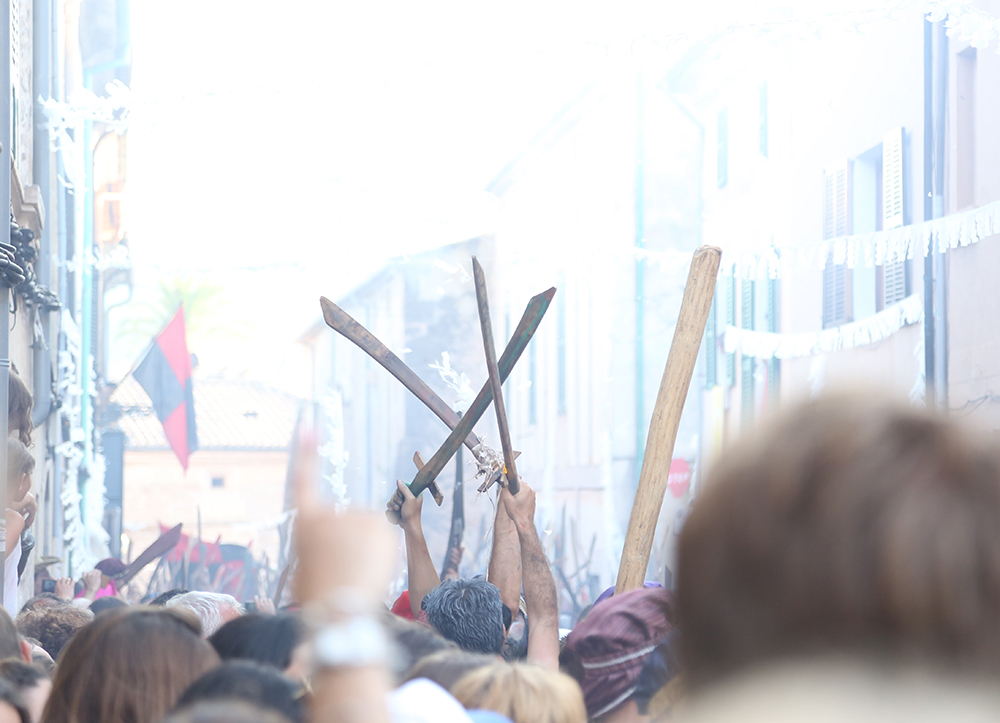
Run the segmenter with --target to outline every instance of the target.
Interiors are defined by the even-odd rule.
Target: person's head
[[[99,598],[90,604],[89,609],[95,616],[107,610],[123,607],[127,607],[128,603],[120,598],[111,595]]]
[[[0,659],[15,658],[22,658],[22,650],[19,632],[10,616],[4,608],[0,607]]]
[[[64,647],[77,632],[93,620],[94,616],[91,611],[65,604],[58,606],[24,611],[19,614],[17,620],[17,630],[21,635],[37,639],[45,650],[55,661]]]
[[[178,596],[189,592],[191,591],[185,589],[175,588],[158,595],[151,600],[149,604],[153,606],[165,606],[169,601]]]
[[[172,708],[183,691],[198,677],[220,663],[217,654],[201,636],[198,619],[187,611],[134,606],[107,611],[78,633],[67,645],[57,667],[52,690],[44,715],[45,723],[156,723]]]
[[[180,607],[194,612],[201,622],[203,635],[207,638],[213,635],[226,623],[244,614],[245,610],[233,596],[227,594],[196,591],[179,594],[167,601],[165,607]]]
[[[760,664],[809,655],[858,655],[898,664],[939,664],[956,670],[1000,672],[1000,454],[995,443],[953,421],[868,393],[821,396],[783,414],[760,433],[729,449],[711,473],[681,532],[678,561],[678,600],[682,658],[687,683],[694,687]]]
[[[12,684],[20,694],[23,703],[29,714],[32,723],[39,722],[51,689],[51,681],[48,673],[32,664],[27,663],[20,660],[9,659],[0,661],[0,678]]]
[[[560,654],[560,668],[575,679],[582,689],[588,715],[592,720],[613,713],[621,707],[632,704],[645,661],[658,645],[674,628],[674,603],[672,594],[663,588],[636,590],[614,596],[593,607],[589,615],[571,631]]]
[[[14,685],[8,681],[0,679],[0,723],[32,723],[31,717],[20,694]]]
[[[481,709],[493,711],[505,716],[515,723],[583,723],[588,719],[579,685],[569,676],[534,665],[499,661],[470,671],[450,688],[453,695],[467,710]]]
[[[31,413],[33,405],[33,396],[20,376],[11,369],[9,376],[8,395],[8,431],[11,436],[16,436],[19,441],[26,446],[31,446],[32,442],[31,434],[33,429],[33,424],[31,418]]]
[[[272,710],[262,708],[238,701],[214,701],[200,703],[196,705],[179,709],[164,719],[161,723],[289,723],[287,719]]]
[[[430,624],[446,638],[455,642],[464,650],[499,655],[502,651],[505,635],[503,616],[503,606],[498,589],[486,580],[474,579],[455,579],[445,581],[425,596],[422,605]]]
[[[31,478],[35,465],[35,459],[25,444],[18,439],[11,437],[7,441],[8,498],[8,502],[20,502],[30,490],[31,484]]]
[[[293,660],[296,649],[303,643],[304,633],[303,625],[297,617],[289,614],[264,615],[260,614],[247,614],[228,622],[208,639],[223,661],[238,660],[248,660],[272,666],[280,671],[285,672],[293,665]]]
[[[29,611],[61,606],[70,604],[53,593],[44,592],[29,599],[21,608],[19,614]]]
[[[23,652],[26,646],[28,654],[24,657],[26,662],[30,661],[30,663],[38,668],[50,677],[54,671],[55,667],[55,663],[51,656],[44,650],[39,641],[33,638],[22,636],[21,640]]]
[[[209,671],[193,682],[178,699],[177,705],[179,709],[210,701],[239,701],[276,712],[293,723],[304,723],[305,713],[302,706],[299,686],[273,667],[246,660],[232,660]]]
[[[393,667],[397,682],[401,684],[407,676],[412,666],[425,657],[440,651],[457,649],[455,643],[445,639],[431,628],[392,614],[386,614],[381,619],[382,624],[395,646],[395,653],[392,657]]]
[[[118,558],[111,557],[103,559],[95,565],[95,569],[99,570],[103,575],[110,578],[114,578],[124,572],[127,567],[123,561]]]
[[[457,681],[473,670],[481,667],[493,665],[497,660],[495,656],[478,653],[472,653],[453,648],[440,651],[421,658],[409,669],[403,682],[420,678],[425,678],[450,691]]]

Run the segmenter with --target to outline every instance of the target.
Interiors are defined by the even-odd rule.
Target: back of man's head
[[[422,605],[431,625],[446,638],[455,642],[462,650],[499,655],[502,651],[505,635],[503,620],[503,607],[498,588],[485,580],[469,580],[457,579],[445,581],[424,598]]]
[[[190,610],[196,614],[201,622],[203,637],[209,638],[226,623],[247,612],[232,595],[199,591],[191,591],[174,597],[167,601],[165,607],[180,607]]]

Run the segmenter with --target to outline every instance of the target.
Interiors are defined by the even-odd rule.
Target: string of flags
[[[773,333],[726,326],[723,335],[723,345],[726,353],[740,352],[744,355],[764,359],[772,358],[786,359],[823,354],[879,342],[898,332],[902,327],[923,321],[923,305],[919,294],[913,294],[877,313],[864,319],[816,332],[794,333]]]
[[[873,267],[916,258],[922,258],[932,251],[939,253],[977,243],[984,238],[1000,233],[1000,200],[980,207],[923,222],[881,231],[841,237],[803,246],[771,247],[764,250],[730,251],[723,255],[723,273],[732,273],[740,279],[776,279],[804,270],[822,270],[832,253],[833,264],[845,264],[850,268],[861,266]]]

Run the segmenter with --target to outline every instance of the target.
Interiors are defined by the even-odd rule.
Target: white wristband
[[[326,625],[318,629],[313,640],[313,660],[316,668],[358,667],[382,664],[388,661],[390,644],[382,627],[374,618],[368,616],[352,617],[343,623]]]

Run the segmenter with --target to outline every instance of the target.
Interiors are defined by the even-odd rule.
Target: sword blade
[[[453,431],[459,421],[459,417],[455,411],[396,355],[369,331],[333,302],[321,296],[320,301],[325,323],[360,348],[398,380]],[[471,431],[464,436],[463,442],[472,450],[482,441]]]
[[[502,392],[502,384],[497,363],[485,273],[477,258],[472,257],[474,279],[489,382],[492,393],[504,461],[504,471],[507,481],[507,485],[512,494],[518,494],[519,484],[510,438],[509,427]]]
[[[409,486],[414,495],[420,494],[427,486],[431,480],[435,479],[462,443],[462,441],[489,407],[493,395],[489,382],[481,390],[450,435],[428,462],[417,474]],[[528,344],[545,314],[556,292],[554,287],[530,299],[520,321],[498,362],[501,381],[506,379]]]

